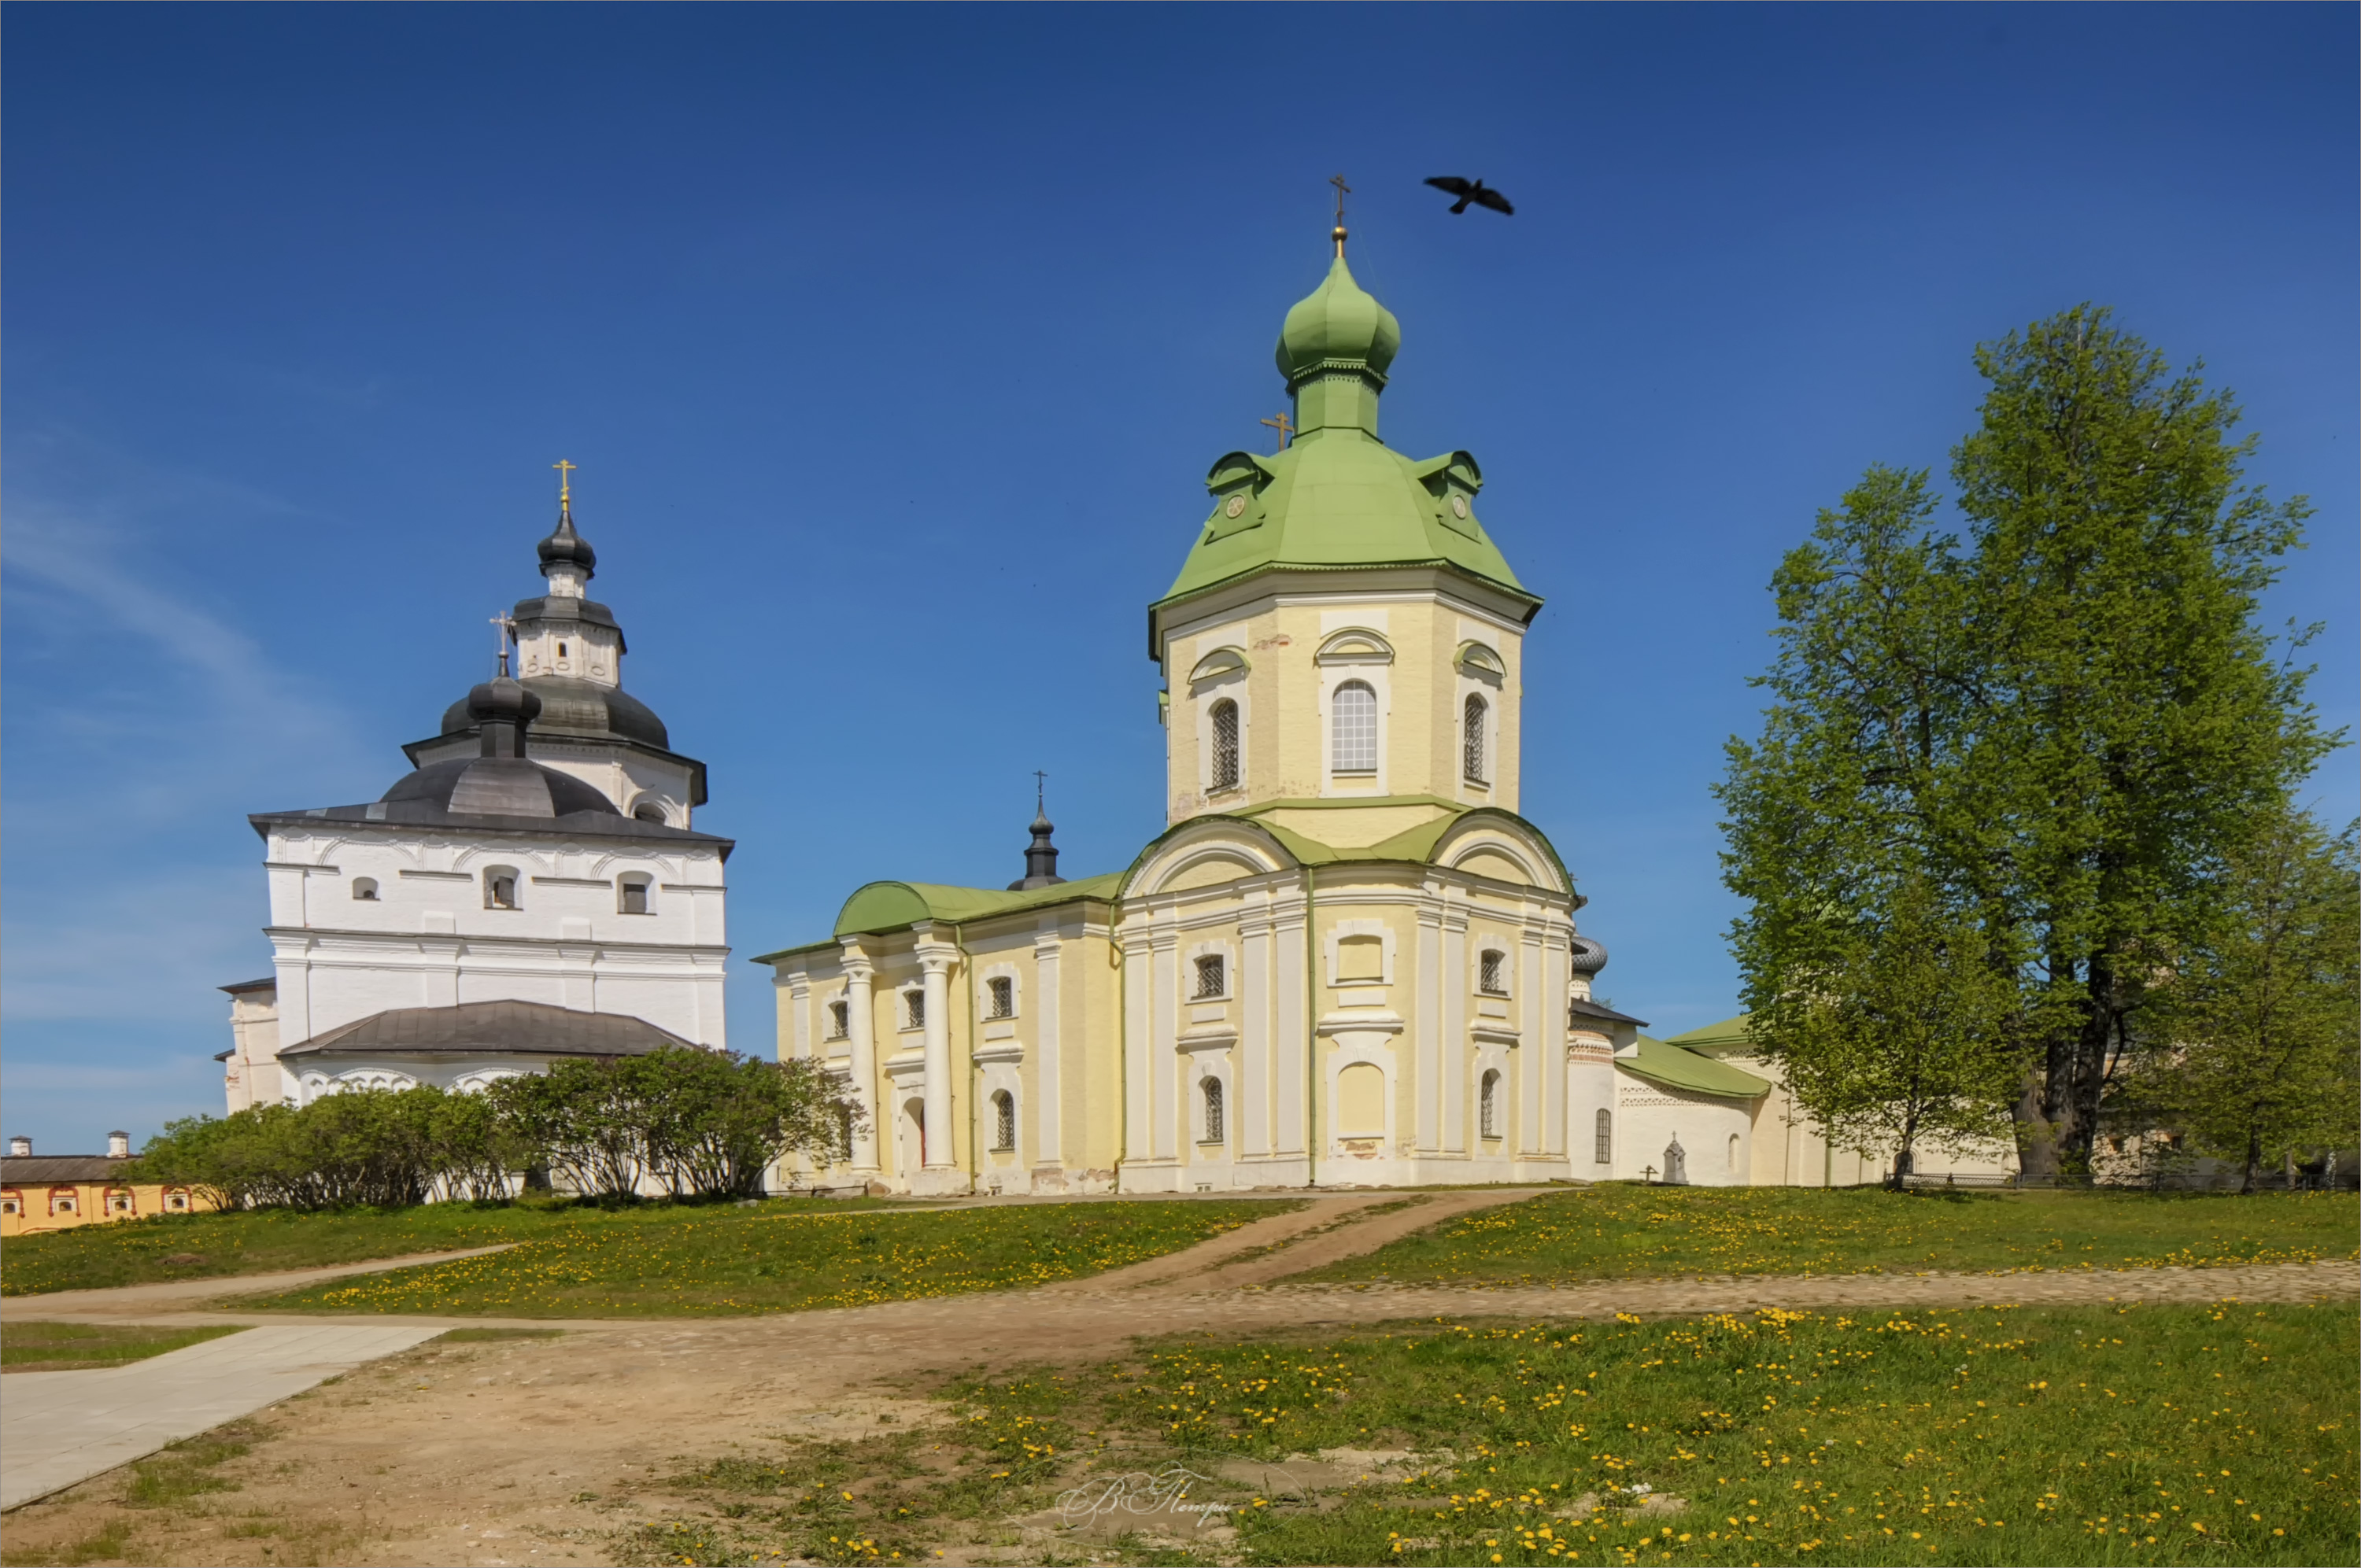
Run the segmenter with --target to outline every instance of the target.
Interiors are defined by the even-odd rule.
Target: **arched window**
[[[1240,781],[1241,763],[1239,711],[1235,701],[1225,698],[1214,702],[1210,710],[1212,747],[1209,790],[1215,792],[1236,788]]]
[[[622,914],[643,915],[652,913],[650,897],[651,883],[648,875],[630,872],[618,880],[619,909]]]
[[[1604,1166],[1611,1164],[1613,1152],[1612,1129],[1612,1116],[1609,1111],[1602,1108],[1596,1113],[1594,1163]]]
[[[357,877],[352,883],[352,896],[355,901],[371,902],[379,900],[379,883],[374,878]]]
[[[1209,1078],[1202,1081],[1202,1091],[1203,1116],[1203,1129],[1202,1141],[1210,1143],[1223,1142],[1224,1138],[1224,1087],[1221,1080]]]
[[[1479,1135],[1485,1139],[1497,1139],[1500,1136],[1499,1109],[1500,1073],[1496,1070],[1487,1070],[1481,1079],[1479,1089]]]
[[[521,907],[519,900],[519,876],[515,868],[494,866],[486,869],[483,874],[484,897],[486,908],[513,910]]]
[[[1013,1018],[1016,1014],[1016,994],[1014,978],[997,975],[987,980],[987,1017],[995,1020]]]
[[[633,808],[633,819],[656,825],[666,825],[667,819],[662,807],[652,804],[644,804]]]
[[[1505,996],[1508,992],[1507,971],[1507,955],[1499,949],[1487,948],[1480,953],[1478,970],[1478,990],[1486,995]]]
[[[1194,1000],[1218,1000],[1226,997],[1226,964],[1224,955],[1215,954],[1198,957],[1195,960],[1195,982]]]
[[[1375,691],[1366,681],[1351,680],[1337,685],[1332,697],[1332,771],[1340,773],[1375,773],[1378,766],[1377,702]]]
[[[1463,774],[1467,782],[1480,784],[1488,782],[1486,726],[1488,713],[1488,705],[1480,696],[1471,695],[1466,697],[1464,707],[1463,731]]]
[[[994,1150],[997,1152],[1014,1152],[1016,1141],[1016,1114],[1014,1096],[1005,1090],[993,1093],[992,1100],[994,1115]]]
[[[1741,1137],[1734,1133],[1728,1137],[1728,1164],[1729,1173],[1734,1177],[1741,1173]]]

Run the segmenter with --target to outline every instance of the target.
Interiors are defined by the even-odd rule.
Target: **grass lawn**
[[[2305,1261],[2356,1256],[2361,1235],[2361,1199],[2348,1193],[2159,1194],[2131,1192],[1889,1192],[1879,1189],[1672,1188],[1608,1184],[1474,1213],[1300,1277],[1306,1280],[1449,1280],[1510,1285],[1592,1278],[1700,1274],[1984,1272],[2047,1271]]]
[[[506,1252],[247,1299],[240,1305],[275,1309],[550,1317],[741,1314],[810,1310],[1035,1285],[1095,1273],[1168,1254],[1298,1205],[1290,1201],[1098,1202],[905,1212],[835,1212],[782,1205],[675,1210],[666,1223],[615,1223],[588,1210],[580,1223],[543,1232]]]
[[[0,1372],[56,1371],[109,1367],[149,1357],[239,1332],[236,1326],[182,1328],[100,1326],[68,1322],[11,1321],[0,1340]]]
[[[2211,1307],[1992,1309],[1829,1316],[1791,1313],[1565,1326],[1428,1321],[1320,1338],[1165,1341],[1115,1364],[953,1386],[950,1425],[840,1443],[787,1443],[724,1458],[671,1479],[675,1509],[628,1532],[627,1561],[686,1563],[923,1562],[955,1543],[1024,1549],[1023,1562],[1319,1563],[2327,1563],[2356,1558],[2356,1315],[2348,1304],[2261,1309],[2227,1302]],[[1183,1546],[1168,1513],[1127,1516],[1124,1533],[1059,1539],[1060,1496],[1104,1497],[1112,1477],[1178,1464],[1189,1475],[1187,1503],[1224,1503],[1235,1537]],[[1354,1481],[1367,1457],[1287,1474],[1257,1466],[1341,1449],[1413,1452],[1375,1480]]]

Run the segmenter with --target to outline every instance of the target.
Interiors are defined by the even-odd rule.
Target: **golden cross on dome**
[[[1275,417],[1260,419],[1259,423],[1275,428],[1278,433],[1279,449],[1283,452],[1287,449],[1293,429],[1288,413],[1284,410]]]
[[[566,460],[561,460],[552,466],[561,473],[561,502],[570,501],[570,472],[578,466]]]
[[[1336,189],[1336,218],[1333,235],[1337,258],[1344,258],[1347,231],[1345,225],[1345,198],[1352,191],[1340,171],[1327,181]]]

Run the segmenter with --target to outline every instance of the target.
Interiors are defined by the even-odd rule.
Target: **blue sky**
[[[2326,622],[2314,695],[2332,725],[2356,718],[2356,9],[2350,5],[1347,7],[172,6],[8,6],[0,69],[5,419],[0,1117],[58,1151],[219,1106],[226,983],[268,972],[260,854],[246,812],[374,799],[488,662],[487,617],[533,590],[556,458],[577,462],[577,515],[632,647],[624,679],[712,769],[703,828],[735,836],[730,927],[741,958],[822,934],[850,888],[881,875],[997,884],[1019,873],[1035,767],[1046,768],[1069,872],[1117,869],[1161,826],[1160,746],[1143,623],[1202,515],[1202,472],[1283,404],[1269,349],[1282,313],[1323,271],[1329,173],[1352,181],[1355,271],[1403,323],[1384,433],[1404,449],[1477,454],[1489,529],[1546,606],[1528,644],[1524,811],[1552,833],[1592,901],[1584,925],[1614,950],[1601,990],[1669,1033],[1734,1009],[1711,784],[1726,736],[1752,729],[1774,560],[1869,463],[1942,466],[1975,411],[1974,344],[2085,299],[2239,393],[2263,443],[2251,477],[2320,510],[2268,615]],[[1520,210],[1449,218],[1422,176],[1482,175]],[[770,1048],[768,984],[741,962],[730,999],[733,1044]],[[2357,794],[2349,750],[2315,784],[2339,817]]]

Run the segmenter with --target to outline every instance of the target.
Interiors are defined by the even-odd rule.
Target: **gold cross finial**
[[[561,460],[552,466],[561,474],[561,494],[560,499],[562,503],[570,501],[570,472],[578,466],[566,460]]]
[[[1288,413],[1283,411],[1275,417],[1262,419],[1258,422],[1264,425],[1275,428],[1278,433],[1279,449],[1283,452],[1287,449],[1293,429]]]
[[[1336,189],[1336,209],[1335,225],[1333,235],[1338,258],[1343,258],[1347,233],[1345,224],[1345,198],[1352,191],[1340,171],[1327,181]]]

